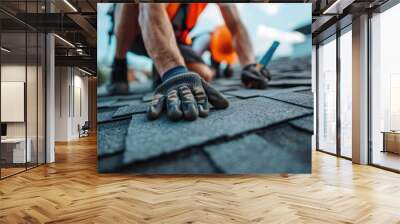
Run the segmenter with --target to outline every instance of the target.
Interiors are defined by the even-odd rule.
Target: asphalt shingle
[[[311,86],[311,80],[309,79],[283,79],[275,80],[273,79],[269,82],[269,86],[274,87],[287,87],[304,86]]]
[[[140,100],[136,99],[120,99],[118,100],[112,104],[112,107],[116,107],[120,108],[121,107],[130,105],[139,104],[140,102]]]
[[[224,110],[216,110],[210,113],[206,119],[200,118],[193,122],[174,122],[170,121],[164,116],[155,121],[148,121],[145,115],[139,114],[134,115],[130,124],[126,141],[126,149],[124,153],[124,163],[130,163],[147,159],[180,150],[187,147],[202,144],[208,141],[226,136],[231,136],[252,130],[260,128],[312,113],[312,111],[308,109],[261,97],[246,100],[234,101],[228,109]]]
[[[305,72],[291,72],[283,73],[281,74],[277,72],[278,73],[272,73],[272,80],[279,79],[311,79],[311,73],[307,71],[303,71]]]
[[[270,96],[276,94],[282,93],[293,92],[302,90],[309,89],[309,87],[305,87],[301,86],[300,87],[296,87],[281,89],[273,88],[269,88],[265,90],[247,89],[242,89],[233,91],[229,91],[224,94],[234,96],[244,99],[251,98],[261,96]]]
[[[97,116],[97,122],[100,123],[110,121],[112,120],[112,117],[115,112],[115,110],[111,110],[107,111],[98,111]]]
[[[122,163],[123,157],[122,158],[123,154],[122,153],[118,153],[116,154],[111,154],[106,156],[98,157],[97,166],[97,171],[101,173],[111,173],[120,172],[120,164]]]
[[[130,121],[131,120],[128,119],[116,121],[109,123],[98,124],[97,147],[97,152],[98,156],[104,156],[115,153],[122,152],[125,148],[125,140]]]
[[[221,86],[237,86],[235,87],[240,88],[242,85],[238,79],[218,79],[214,81],[213,84]]]
[[[109,100],[102,102],[98,102],[97,104],[97,108],[100,109],[105,108],[112,107],[112,105],[116,102],[118,101],[116,100]]]
[[[295,173],[310,172],[311,162],[311,137],[313,125],[312,109],[313,105],[311,87],[311,67],[309,57],[296,59],[283,58],[272,61],[269,66],[272,76],[269,88],[264,90],[245,89],[241,82],[238,73],[231,78],[216,79],[212,84],[216,89],[222,92],[230,100],[231,104],[227,110],[215,110],[212,106],[209,116],[205,118],[200,118],[193,122],[184,121],[174,122],[168,120],[165,115],[154,121],[148,121],[146,117],[147,104],[151,99],[152,94],[148,84],[143,86],[139,83],[130,86],[130,91],[135,90],[133,95],[110,96],[98,94],[98,172],[124,172],[169,174],[180,173]]]
[[[146,113],[148,106],[147,104],[133,104],[135,105],[131,105],[118,108],[118,109],[113,115],[113,117],[122,117],[131,115],[141,113]]]
[[[142,95],[136,95],[121,95],[113,96],[99,97],[98,95],[97,101],[98,109],[113,108],[118,108],[125,105],[131,104],[135,102],[140,102],[142,97]]]
[[[284,123],[275,128],[268,129],[258,134],[263,137],[268,143],[272,145],[274,149],[279,150],[285,151],[289,154],[287,158],[281,157],[281,164],[285,164],[289,170],[288,173],[311,173],[311,138],[312,134],[295,128],[286,123]]]
[[[204,174],[217,173],[220,171],[214,167],[209,158],[201,149],[191,149],[169,155],[158,157],[154,159],[147,160],[144,162],[140,162],[128,165],[120,170],[121,172],[149,174],[177,174],[175,173],[184,174]]]
[[[252,174],[261,173],[301,173],[310,172],[309,166],[310,164],[308,160],[304,162],[304,157],[311,157],[310,145],[306,144],[295,145],[291,144],[285,144],[286,142],[290,142],[294,139],[283,139],[275,133],[269,133],[268,140],[255,134],[249,135],[239,139],[219,144],[207,146],[205,149],[216,165],[226,173],[233,174],[239,174],[248,173]],[[280,132],[291,131],[290,127],[285,127],[274,130]],[[302,133],[298,138],[310,138],[312,137]],[[270,140],[273,138],[278,138],[284,142]],[[301,150],[296,149],[297,153],[293,153],[295,147],[299,147]]]
[[[152,101],[153,97],[153,93],[151,92],[146,94],[142,97],[142,102],[148,102]]]
[[[229,91],[224,94],[229,95],[239,97],[239,98],[244,99],[257,97],[266,92],[266,90],[247,89],[246,89],[238,89],[240,90],[230,91]],[[268,90],[268,92],[272,91],[274,92],[278,90]]]
[[[287,94],[289,93],[283,93],[267,95],[263,95],[263,96],[274,99],[283,101],[297,105],[310,108],[313,108],[313,96],[305,94],[292,92],[294,93]]]
[[[314,124],[313,116],[307,116],[302,118],[301,118],[290,121],[289,123],[294,126],[303,130],[307,131],[311,133],[313,133],[314,126],[313,122]]]
[[[286,58],[288,59],[279,59],[272,61],[270,65],[267,67],[270,69],[271,73],[275,73],[272,71],[279,71],[278,73],[298,72],[306,71],[310,71],[311,69],[311,61],[308,57],[306,60],[302,59],[290,59]]]
[[[313,96],[313,92],[312,92],[311,88],[310,88],[306,90],[296,91],[296,92],[304,94]]]
[[[230,91],[240,89],[240,87],[238,86],[227,86],[217,85],[213,85],[214,88],[219,91],[222,92]]]

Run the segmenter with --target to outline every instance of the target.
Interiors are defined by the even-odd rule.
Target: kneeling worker
[[[121,10],[116,28],[117,49],[112,69],[112,81],[108,88],[110,94],[129,94],[128,88],[126,54],[130,50],[137,54],[148,56],[153,59],[154,64],[161,80],[155,91],[153,99],[148,110],[148,118],[152,120],[158,118],[164,110],[171,120],[195,120],[198,116],[205,117],[209,114],[209,102],[217,109],[223,109],[229,106],[228,100],[219,92],[207,83],[213,79],[213,72],[203,61],[199,55],[195,53],[191,47],[191,40],[188,34],[196,24],[198,18],[208,3],[173,3],[157,4],[141,3],[139,4],[123,4]],[[251,88],[265,88],[268,83],[267,71],[263,69],[257,69],[252,47],[248,33],[240,19],[238,12],[234,4],[218,4],[227,27],[231,33],[235,49],[237,53],[242,70],[241,74],[244,85]]]

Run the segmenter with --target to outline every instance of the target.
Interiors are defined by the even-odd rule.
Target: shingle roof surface
[[[265,90],[256,90],[246,89],[242,86],[239,78],[221,79],[213,81],[213,86],[227,96],[232,103],[227,110],[211,110],[208,118],[199,118],[195,121],[190,122],[186,121],[172,122],[164,116],[154,121],[148,121],[145,114],[147,105],[151,95],[140,86],[140,94],[125,96],[98,96],[98,171],[103,172],[167,173],[299,173],[310,172],[311,164],[311,136],[313,132],[313,95],[311,91],[311,68],[309,58],[287,59],[273,60],[269,67],[272,74],[271,86]]]

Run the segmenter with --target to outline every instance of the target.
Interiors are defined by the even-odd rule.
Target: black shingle
[[[281,102],[260,97],[246,100],[234,101],[228,109],[212,111],[206,119],[200,118],[192,122],[181,121],[177,122],[170,121],[164,116],[155,121],[148,121],[145,115],[139,114],[134,115],[130,124],[128,134],[126,141],[126,149],[124,153],[124,163],[131,163],[135,161],[144,160],[164,154],[174,152],[193,145],[202,144],[208,141],[226,136],[230,136],[253,130],[308,114],[312,113],[311,110]]]
[[[113,117],[122,117],[134,114],[142,113],[146,113],[148,105],[145,103],[141,104],[138,104],[121,107],[113,114]]]
[[[149,174],[177,174],[175,173],[184,174],[206,174],[215,173],[219,172],[211,162],[208,156],[202,150],[198,149],[191,149],[182,151],[169,155],[158,157],[154,159],[147,160],[143,162],[134,163],[124,167],[119,171],[123,172]]]
[[[311,73],[308,71],[304,71],[302,72],[295,72],[277,73],[272,73],[272,80],[281,79],[311,79]]]
[[[144,95],[140,94],[134,94],[132,95],[128,95],[118,96],[116,99],[120,101],[123,100],[137,100],[139,101],[142,97]]]
[[[242,86],[241,81],[237,79],[232,79],[233,78],[229,79],[218,79],[213,82],[213,84],[221,86],[237,86],[237,88],[243,87]]]
[[[275,133],[273,133],[268,138],[278,138],[283,141],[282,143],[274,141],[267,140],[255,134],[249,135],[239,139],[219,144],[207,146],[205,149],[216,165],[226,173],[233,174],[239,174],[248,173],[252,174],[261,173],[303,173],[311,171],[308,167],[310,166],[309,161],[304,162],[304,157],[310,157],[311,155],[310,145],[305,143],[310,141],[310,139],[304,139],[312,136],[307,136],[302,133],[299,137],[303,140],[302,144],[291,146],[286,143],[291,139],[283,139]],[[286,127],[282,127],[280,131],[293,131]],[[298,147],[302,150],[294,150],[294,147]],[[301,153],[305,155],[298,155]]]
[[[160,119],[151,122],[146,119],[147,102],[151,100],[151,89],[148,84],[142,87],[136,85],[137,90],[135,94],[119,96],[102,96],[98,93],[98,168],[99,172],[174,173],[283,173],[310,172],[311,159],[312,109],[312,100],[310,72],[311,68],[309,57],[302,59],[283,58],[272,61],[269,66],[273,78],[267,90],[260,90],[245,89],[241,82],[238,73],[231,78],[216,79],[212,84],[215,88],[223,93],[231,101],[231,106],[225,110],[218,110],[212,109],[208,118],[200,118],[193,122],[184,121],[174,122],[169,121],[163,114]]]
[[[276,128],[268,129],[259,133],[259,136],[263,137],[266,141],[272,145],[275,149],[289,152],[291,156],[286,158],[281,158],[282,164],[291,164],[286,168],[290,169],[289,173],[311,173],[311,138],[312,134],[298,129],[294,128],[288,124],[282,124]]]
[[[141,103],[141,101],[137,99],[122,99],[118,100],[112,104],[112,107],[119,107],[117,108],[125,106],[133,105]]]
[[[149,92],[151,92],[153,87],[152,82],[130,82],[129,85],[129,95],[143,94]],[[97,96],[100,97],[106,97],[104,98],[111,97],[117,97],[115,96],[111,96],[109,90],[108,92],[107,87],[108,83],[97,88]],[[119,95],[122,96],[124,95]]]
[[[304,94],[313,96],[313,91],[312,93],[311,88],[307,89],[309,90],[296,91],[296,92]]]
[[[116,101],[117,103],[117,100],[113,99],[115,100],[108,100],[100,102],[97,102],[97,107],[98,109],[111,107]]]
[[[121,120],[108,123],[98,124],[97,145],[97,152],[98,156],[105,156],[111,154],[117,153],[123,151],[125,148],[125,140],[130,121],[129,118],[125,120]]]
[[[240,90],[230,91],[229,91],[224,94],[229,95],[230,95],[238,97],[244,99],[257,97],[266,92],[266,90],[247,89],[246,89],[238,89]],[[273,91],[278,91],[275,89],[273,90],[267,90],[268,92]]]
[[[311,61],[308,57],[306,60],[302,59],[296,59],[283,58],[272,61],[268,67],[272,73],[275,71],[279,71],[279,73],[296,72],[300,72],[308,70],[309,72],[311,69]]]
[[[280,89],[274,88],[272,87],[264,90],[248,89],[242,89],[233,91],[229,91],[224,94],[228,95],[236,96],[243,99],[251,98],[259,96],[268,96],[281,93],[293,92],[302,90],[306,90],[310,88],[308,87],[301,86],[299,87],[294,87],[282,89],[281,87]]]
[[[115,111],[119,108],[128,105],[136,104],[141,102],[142,95],[122,95],[118,96],[113,96],[99,97],[98,95],[97,100],[98,110],[102,110],[104,109],[108,110],[111,109]]]
[[[153,93],[152,92],[150,93],[145,94],[142,98],[142,102],[148,102],[152,101],[153,97]]]
[[[307,131],[311,133],[313,133],[313,122],[314,124],[313,116],[309,116],[305,117],[293,120],[289,122],[292,125],[303,130]]]
[[[309,79],[281,79],[277,80],[272,80],[269,82],[269,86],[274,87],[287,87],[304,86],[311,86],[311,80]]]
[[[313,108],[313,96],[311,95],[304,94],[300,93],[296,93],[295,92],[291,93],[283,93],[267,95],[263,95],[263,96],[274,99],[283,101],[301,106],[307,107],[309,108]]]
[[[97,168],[98,172],[102,173],[115,172],[120,172],[120,166],[122,162],[123,156],[122,152],[118,154],[114,154],[101,157],[98,157],[97,166]]]
[[[217,90],[221,92],[226,92],[228,91],[240,89],[241,87],[237,85],[238,86],[229,86],[217,85],[213,85],[213,87]]]
[[[102,123],[102,122],[111,121],[112,119],[112,117],[115,112],[115,110],[110,110],[108,111],[98,111],[97,116],[97,122]]]

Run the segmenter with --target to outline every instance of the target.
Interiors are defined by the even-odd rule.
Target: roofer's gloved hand
[[[268,83],[271,79],[271,75],[268,69],[261,65],[255,64],[250,64],[242,68],[241,75],[241,79],[244,85],[248,88],[263,89],[267,88],[268,84]]]
[[[178,66],[168,71],[163,75],[161,84],[156,88],[153,99],[148,108],[147,116],[149,120],[157,119],[164,110],[167,114],[168,118],[174,121],[182,119],[189,120],[195,120],[198,116],[205,117],[209,114],[209,102],[217,109],[224,109],[229,106],[229,102],[222,94],[212,87],[196,73],[189,71],[184,66]]]

